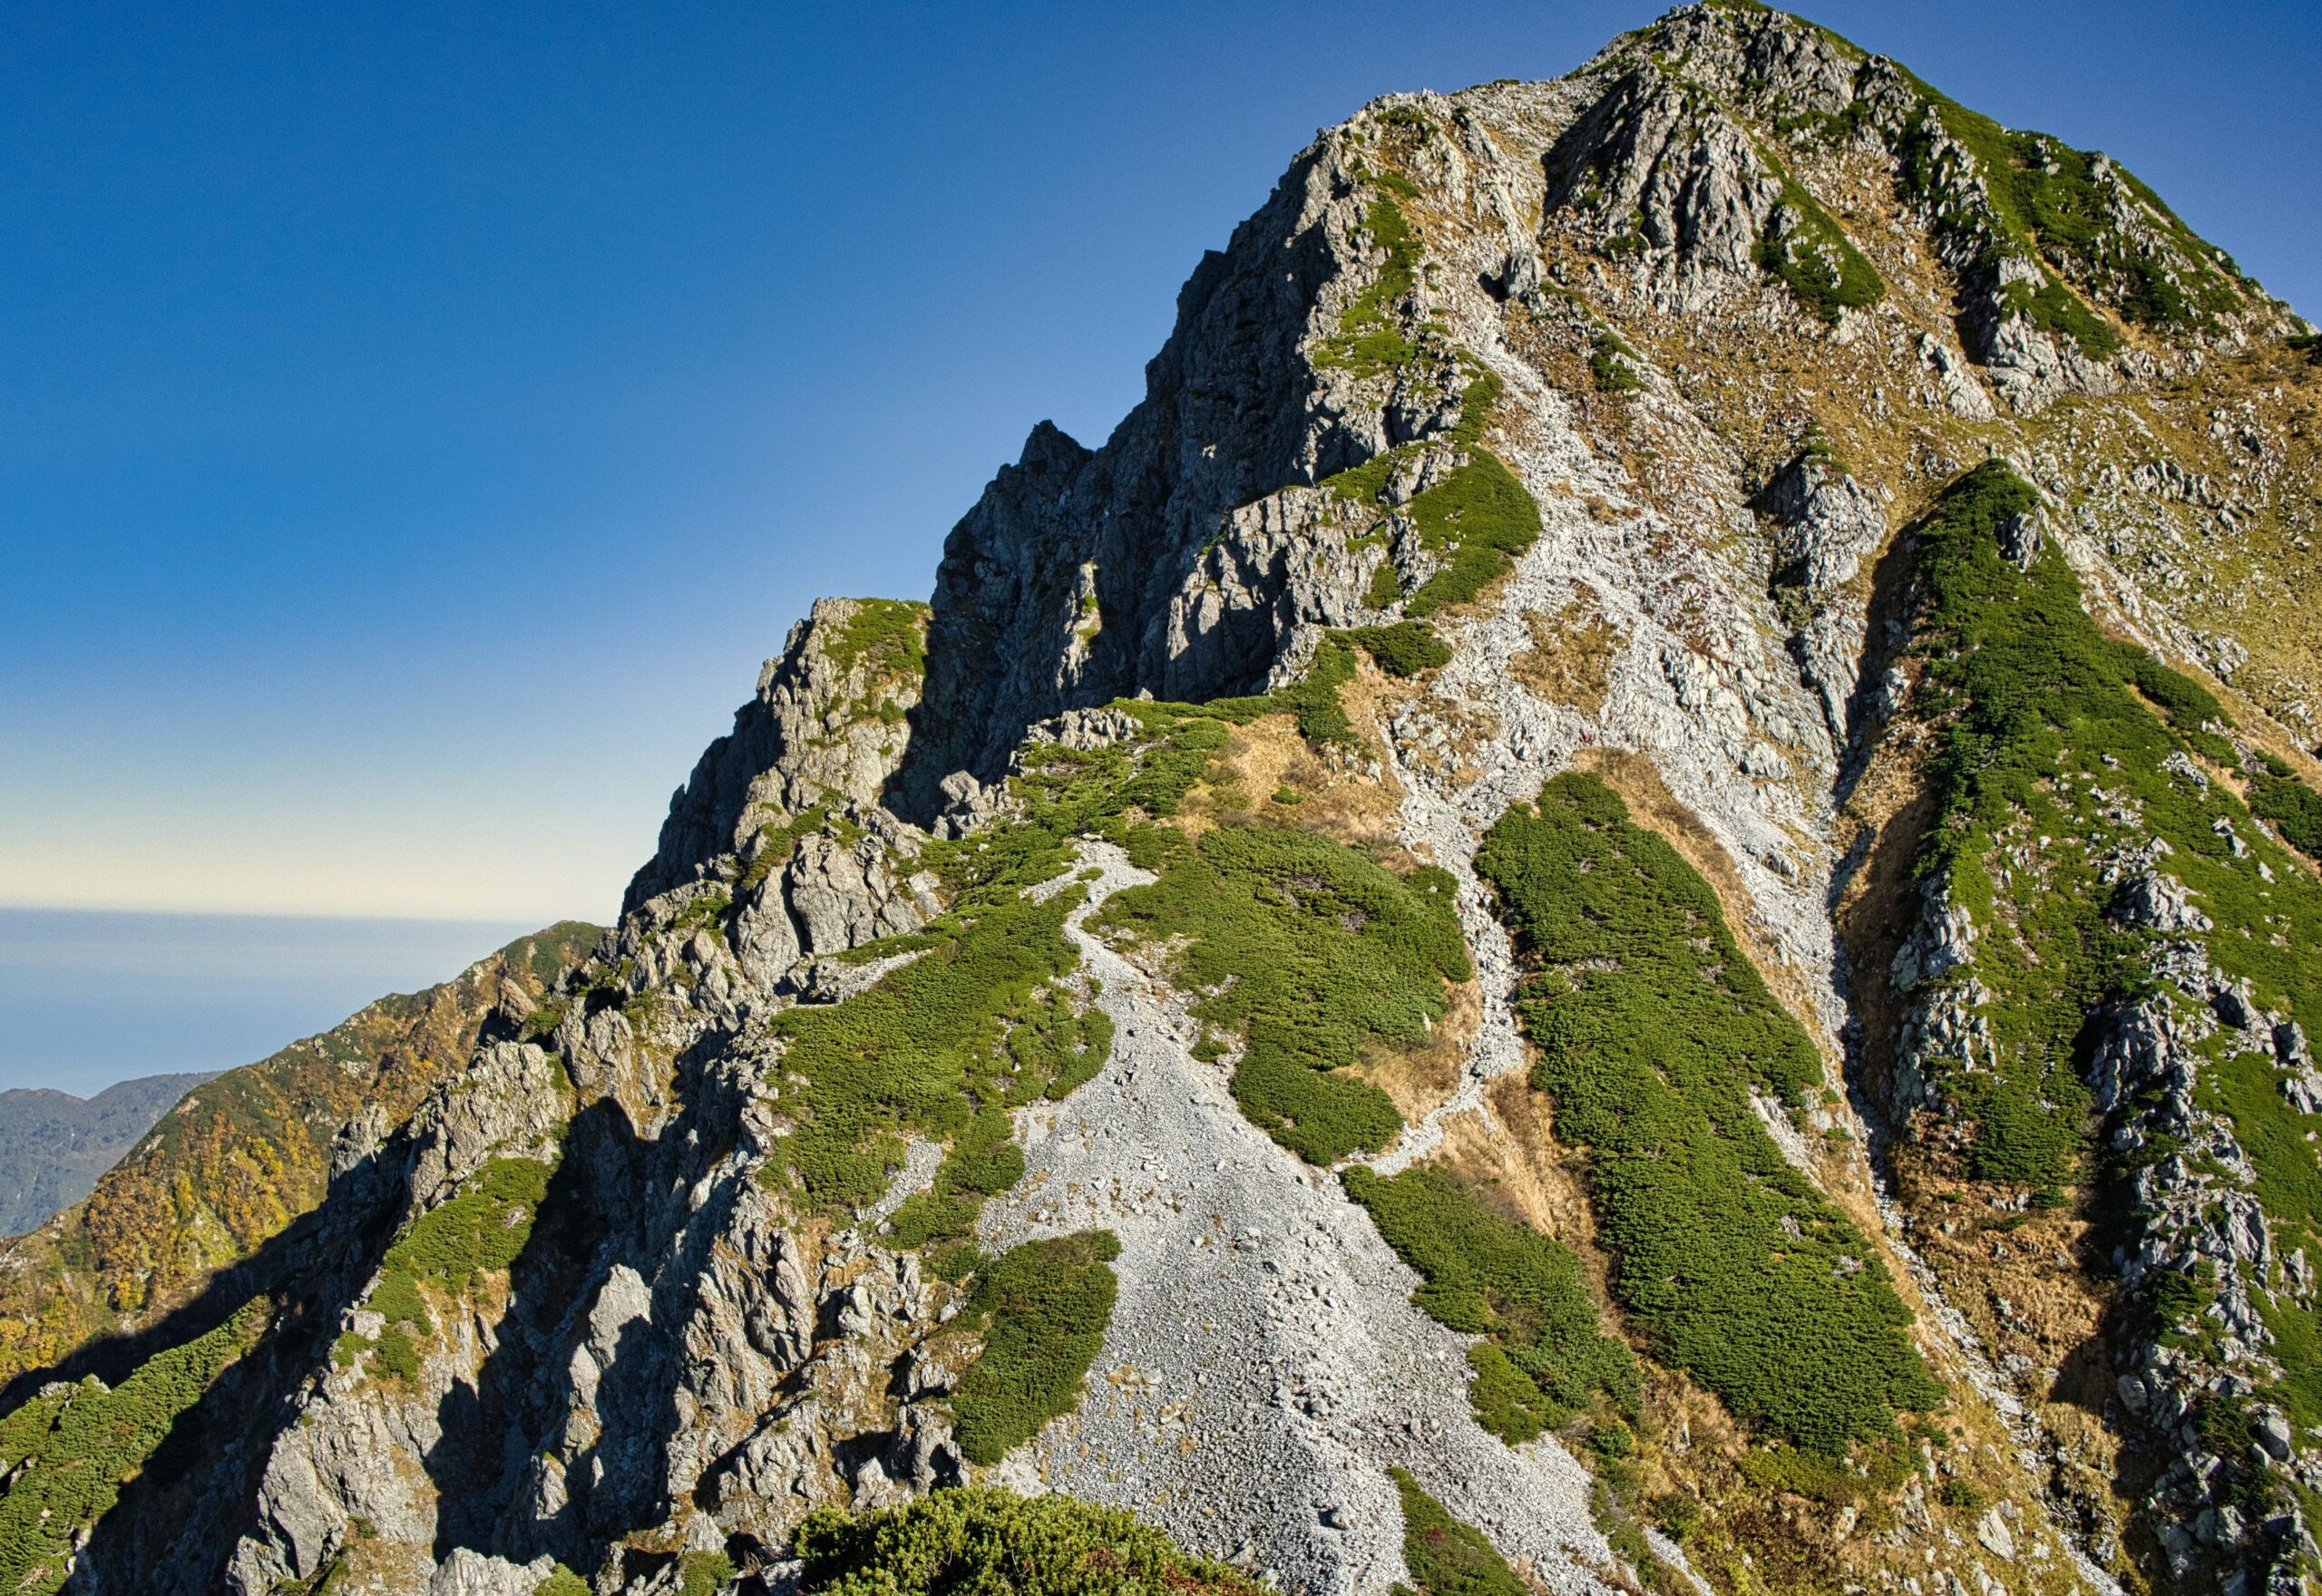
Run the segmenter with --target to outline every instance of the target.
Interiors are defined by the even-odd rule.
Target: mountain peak
[[[2298,607],[2310,587],[2321,379],[2302,326],[2115,162],[1968,112],[1896,64],[1783,13],[1723,0],[1674,10],[1560,80],[1381,98],[1301,151],[1263,207],[1194,268],[1139,405],[1094,449],[1042,423],[949,533],[930,602],[821,601],[679,791],[615,929],[401,1116],[358,1119],[315,1224],[346,1241],[290,1309],[232,1292],[141,1389],[233,1391],[181,1421],[228,1461],[172,1473],[120,1453],[121,1507],[43,1533],[40,1569],[107,1589],[572,1590],[913,1589],[1145,1568],[1164,1582],[1381,1595],[1475,1589],[2296,1590],[2318,1560],[2303,1515],[2318,1437],[2314,1027],[2322,1024],[2322,652]],[[25,1459],[122,1396],[58,1387],[0,1425]]]

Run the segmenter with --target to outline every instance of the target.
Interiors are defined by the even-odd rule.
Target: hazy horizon
[[[151,1075],[220,1071],[256,1062],[297,1039],[326,1030],[366,1004],[393,992],[413,992],[455,976],[469,964],[540,926],[514,921],[347,917],[191,914],[0,907],[0,1088],[44,1086],[85,1098],[122,1080]]]

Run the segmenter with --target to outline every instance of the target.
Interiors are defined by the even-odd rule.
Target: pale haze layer
[[[420,5],[385,8],[39,7],[16,14],[0,77],[0,903],[478,919],[518,925],[609,917],[674,787],[816,593],[925,594],[943,532],[1041,417],[1093,443],[1134,404],[1186,271],[1252,209],[1312,131],[1384,92],[1561,73],[1657,5],[1291,5],[1238,3],[1165,7]],[[1812,15],[1983,111],[2119,155],[2276,292],[2310,307],[2322,251],[2314,6],[1837,3]],[[425,971],[376,959],[327,1023],[364,997],[456,970],[449,943]]]
[[[535,927],[502,922],[328,919],[270,916],[180,915],[0,909],[0,1089],[41,1085],[87,1098],[117,1081],[144,1075],[222,1070],[258,1061],[299,1037],[327,1029],[366,1004],[392,991],[414,991],[444,978]]]

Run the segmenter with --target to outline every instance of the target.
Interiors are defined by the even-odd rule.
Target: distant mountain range
[[[0,1090],[0,1233],[14,1234],[28,1230],[89,1194],[100,1176],[171,1107],[215,1072],[158,1075],[121,1082],[89,1098],[43,1088]]]

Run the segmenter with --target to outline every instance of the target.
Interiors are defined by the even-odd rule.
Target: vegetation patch
[[[1425,1280],[1412,1301],[1451,1329],[1489,1338],[1469,1352],[1477,1374],[1470,1390],[1478,1422],[1513,1445],[1560,1426],[1602,1396],[1621,1411],[1634,1412],[1639,1398],[1639,1374],[1626,1345],[1599,1329],[1597,1308],[1576,1255],[1520,1220],[1500,1212],[1439,1168],[1413,1168],[1388,1180],[1358,1167],[1343,1176],[1348,1192],[1370,1212],[1382,1237]]]
[[[1785,1160],[1758,1116],[1753,1096],[1800,1102],[1824,1084],[1818,1053],[1735,943],[1712,890],[1664,840],[1631,823],[1620,797],[1594,776],[1572,772],[1546,784],[1537,809],[1514,808],[1486,836],[1477,868],[1499,889],[1507,919],[1535,967],[1519,989],[1519,1013],[1540,1054],[1531,1082],[1554,1101],[1558,1138],[1586,1150],[1585,1182],[1613,1265],[1612,1291],[1663,1360],[1693,1375],[1746,1424],[1821,1452],[1891,1434],[1896,1409],[1927,1407],[1942,1395],[1905,1334],[1909,1319],[1871,1244]]]
[[[1759,265],[1785,283],[1804,305],[1830,325],[1837,326],[1844,309],[1867,307],[1883,298],[1886,286],[1881,277],[1812,195],[1769,156],[1781,180],[1783,201],[1759,248]],[[1787,229],[1776,231],[1786,219]]]
[[[1335,633],[1322,639],[1306,672],[1294,683],[1274,693],[1273,703],[1291,713],[1302,737],[1316,747],[1327,744],[1353,745],[1358,740],[1339,690],[1356,676],[1356,661],[1352,648]]]
[[[1617,394],[1638,391],[1645,385],[1634,363],[1639,358],[1636,350],[1616,333],[1607,328],[1598,330],[1591,336],[1589,364],[1594,382],[1600,392]]]
[[[1086,890],[1075,885],[1039,904],[1005,890],[941,929],[941,942],[869,990],[834,1007],[804,1006],[784,1011],[768,1028],[788,1043],[773,1104],[796,1122],[759,1173],[776,1190],[791,1183],[815,1210],[834,1212],[868,1204],[880,1195],[902,1157],[906,1132],[961,1140],[938,1182],[948,1192],[971,1191],[985,1181],[971,1166],[989,1168],[995,1134],[1005,1139],[1004,1110],[1039,1097],[1069,1055],[1074,1061],[1098,1036],[1081,1032],[1048,988],[1078,963],[1061,925]],[[1014,1033],[1029,1024],[1039,1038],[1011,1049]],[[935,1222],[924,1209],[912,1222]]]
[[[1110,1261],[1118,1256],[1118,1240],[1107,1230],[1022,1244],[979,1269],[962,1324],[983,1331],[985,1346],[962,1374],[951,1400],[961,1455],[979,1465],[993,1465],[1052,1419],[1078,1408],[1087,1371],[1101,1347],[1117,1290]]]
[[[1369,654],[1382,670],[1399,677],[1410,678],[1450,662],[1451,651],[1430,627],[1420,621],[1406,620],[1390,626],[1356,628],[1340,634]]]
[[[1210,1048],[1243,1044],[1231,1090],[1246,1114],[1284,1144],[1319,1165],[1387,1145],[1402,1124],[1386,1093],[1351,1074],[1367,1045],[1417,1043],[1444,1013],[1444,981],[1465,981],[1472,974],[1456,914],[1452,877],[1429,867],[1400,878],[1355,849],[1304,832],[1230,824],[1172,847],[1158,881],[1114,894],[1103,910],[1103,925],[1175,950],[1173,977],[1185,990],[1205,994],[1193,1009],[1211,1030]]]
[[[1503,390],[1498,376],[1479,371],[1463,390],[1459,421],[1439,437],[1397,447],[1328,479],[1322,484],[1350,501],[1378,509],[1390,509],[1388,491],[1398,465],[1425,450],[1447,446],[1464,451],[1468,462],[1400,508],[1414,522],[1423,547],[1444,565],[1408,599],[1404,614],[1412,620],[1475,597],[1536,541],[1541,528],[1537,502],[1480,439]],[[1400,579],[1390,561],[1380,565],[1368,602],[1383,608],[1401,597]]]
[[[1994,273],[2005,242],[2102,291],[2127,320],[2159,326],[2205,326],[2245,304],[2238,273],[2222,253],[2192,233],[2145,183],[2115,166],[2123,189],[2142,207],[2166,246],[2157,247],[2119,227],[2113,197],[2096,175],[2098,157],[2037,132],[2010,131],[1911,77],[1927,107],[1906,133],[1899,150],[1907,196],[1936,206],[1938,230],[1958,234],[1975,227],[1976,215],[1987,216],[2003,241],[1987,241],[1976,268]],[[2015,284],[2008,307],[2044,329],[2073,337],[2092,356],[2118,348],[2119,336],[2053,276],[2037,288]],[[1985,182],[1989,207],[1956,205],[1968,178],[1946,162],[1938,131],[1966,150]]]
[[[2288,843],[2311,858],[2322,861],[2322,795],[2298,780],[2285,762],[2268,754],[2259,771],[2253,775],[2248,786],[2248,803],[2252,813],[2270,822]]]
[[[1930,1077],[1976,1125],[1965,1160],[1969,1174],[2019,1186],[2056,1186],[2101,1170],[2116,1181],[2172,1151],[2161,1137],[2099,1163],[2093,1111],[2077,1067],[2093,1033],[2119,1005],[2151,996],[2153,932],[2127,929],[2108,918],[2113,861],[2158,839],[2167,848],[2158,866],[2181,882],[2214,924],[2209,931],[2182,930],[2230,980],[2246,981],[2263,1007],[2307,1018],[2322,1012],[2322,885],[2249,822],[2252,810],[2295,815],[2287,767],[2262,764],[2250,781],[2251,808],[2199,766],[2235,762],[2225,713],[2209,691],[2094,625],[2067,561],[2050,548],[2022,570],[1999,551],[1999,526],[2036,508],[2036,493],[2003,462],[1991,462],[1961,478],[1913,531],[1918,560],[1922,711],[1936,725],[1933,791],[1937,809],[1915,864],[1976,923],[1972,965],[1938,978],[1981,983],[1993,1047],[1987,1058],[1938,1061]],[[2282,1098],[2265,1052],[2231,1052],[2225,1035],[2210,1038],[2196,1091],[2203,1106],[2228,1116],[2251,1162],[2278,1251],[2322,1251],[2322,1174],[2304,1117]],[[2322,1324],[2288,1292],[2265,1306],[2287,1372],[2281,1399],[2322,1423]],[[2209,1334],[2199,1282],[2162,1280],[2144,1307],[2163,1338]]]
[[[731,1559],[720,1550],[683,1552],[679,1560],[679,1581],[678,1596],[711,1596],[736,1575],[737,1570]]]
[[[1420,587],[1405,604],[1405,614],[1415,618],[1472,598],[1508,569],[1513,559],[1527,551],[1538,537],[1541,524],[1537,502],[1496,455],[1479,448],[1471,453],[1470,462],[1412,500],[1409,508],[1423,548],[1449,562]]]
[[[1053,1494],[1027,1498],[988,1486],[939,1491],[902,1506],[860,1514],[826,1507],[808,1516],[796,1532],[793,1551],[804,1562],[802,1591],[813,1596],[1254,1596],[1262,1589],[1229,1568],[1184,1553],[1166,1535],[1128,1513]]]
[[[757,849],[737,884],[737,891],[754,891],[795,852],[798,844],[807,836],[823,830],[830,818],[827,806],[816,805],[805,809],[779,825],[769,822],[759,829]]]
[[[423,1280],[454,1297],[472,1292],[487,1275],[511,1268],[526,1247],[553,1167],[532,1158],[493,1158],[466,1182],[461,1192],[411,1223],[386,1253],[377,1283],[361,1306],[386,1321],[375,1339],[351,1330],[340,1335],[331,1349],[332,1363],[342,1368],[354,1367],[360,1354],[369,1351],[377,1368],[407,1381],[416,1377],[421,1365],[417,1340],[433,1333],[434,1324],[420,1285]]]
[[[395,1275],[433,1281],[454,1294],[467,1292],[486,1274],[508,1269],[522,1252],[554,1168],[551,1164],[528,1157],[493,1158],[464,1183],[459,1194],[420,1216],[389,1249],[385,1260],[390,1274],[381,1291],[392,1290]],[[424,1321],[424,1308],[418,1308],[414,1320]]]
[[[1999,523],[2037,511],[2037,494],[2003,462],[1991,462],[1961,478],[1915,530],[1923,608],[1917,649],[1927,660],[1923,711],[1939,726],[1933,771],[1937,813],[1916,865],[1921,878],[1936,880],[1981,928],[1973,972],[1993,997],[1984,1010],[1995,1043],[1995,1061],[1971,1074],[1961,1060],[1941,1083],[1980,1124],[1969,1154],[1970,1173],[2024,1186],[2058,1185],[2077,1177],[2093,1151],[2094,1127],[2075,1059],[2091,1012],[2139,994],[2147,938],[2111,922],[2102,873],[2111,853],[2157,836],[2171,847],[2166,868],[2197,893],[2215,920],[2253,934],[2210,937],[2210,954],[2231,973],[2249,975],[2279,1003],[2314,992],[2317,974],[2292,924],[2321,927],[2304,871],[2268,885],[2216,828],[2239,825],[2246,812],[2224,783],[2187,778],[2189,754],[2225,764],[2234,750],[2213,728],[2228,724],[2213,695],[2133,646],[2107,637],[2086,615],[2077,578],[2052,550],[2022,571],[1998,550]],[[2253,799],[2288,808],[2269,770],[2252,781]]]
[[[1381,375],[1408,365],[1417,350],[1401,326],[1399,308],[1412,294],[1423,252],[1420,238],[1390,193],[1373,198],[1366,211],[1365,229],[1371,245],[1383,252],[1384,259],[1376,277],[1342,312],[1336,334],[1315,350],[1315,365],[1347,370],[1360,378]]]
[[[0,1591],[46,1596],[63,1587],[77,1534],[114,1507],[120,1490],[168,1436],[180,1415],[198,1402],[220,1373],[250,1345],[267,1322],[264,1304],[254,1300],[211,1331],[151,1358],[112,1390],[93,1377],[59,1395],[35,1396],[0,1421]]]
[[[1406,1470],[1393,1467],[1389,1471],[1398,1490],[1404,1523],[1404,1555],[1407,1568],[1419,1596],[1530,1596],[1531,1589],[1479,1532],[1452,1517],[1443,1506],[1422,1489]]]
[[[882,598],[854,600],[856,609],[835,636],[822,646],[824,655],[843,673],[866,663],[873,675],[883,678],[914,680],[924,675],[924,636],[930,608],[925,603]]]

